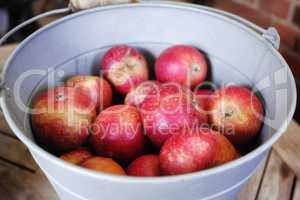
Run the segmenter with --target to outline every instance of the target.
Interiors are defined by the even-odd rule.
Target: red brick
[[[271,18],[263,13],[247,6],[234,2],[230,0],[214,0],[213,6],[220,9],[230,12],[231,12],[247,19],[265,28],[270,26],[271,22]]]
[[[289,14],[289,12],[291,8],[291,0],[260,0],[260,5],[261,9],[270,13],[278,17],[285,18],[287,18]]]
[[[278,31],[280,35],[281,39],[281,44],[286,46],[295,51],[297,51],[299,40],[300,42],[300,32],[299,30],[295,28],[290,25],[289,25],[282,23],[276,22],[272,24]]]

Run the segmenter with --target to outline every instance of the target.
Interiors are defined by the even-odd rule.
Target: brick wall
[[[281,46],[280,50],[287,60],[291,63],[291,67],[299,79],[299,85],[300,83],[300,0],[206,0],[205,3],[211,6],[234,13],[247,19],[261,26],[266,28],[270,26],[276,27],[280,34],[281,38]]]
[[[207,0],[197,1],[195,2],[202,3],[217,8],[234,13],[247,19],[265,28],[272,26],[278,29],[281,38],[281,44],[280,51],[287,61],[292,70],[294,74],[296,79],[299,97],[300,97],[300,0]],[[300,122],[300,98],[298,98],[298,104],[295,116],[296,120]]]

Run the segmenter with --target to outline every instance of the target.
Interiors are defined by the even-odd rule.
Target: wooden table
[[[0,200],[54,200],[58,199],[53,189],[40,169],[35,163],[27,149],[15,136],[7,125],[2,113],[0,113]],[[260,166],[255,176],[251,178],[249,182],[240,195],[239,200],[300,200],[300,178],[297,178],[295,174],[280,158],[280,154],[273,150],[272,150],[268,157]],[[3,66],[4,61],[15,46],[14,44],[0,49],[0,66]],[[286,135],[288,136],[295,133],[300,134],[300,127],[294,120],[289,126]],[[288,158],[284,160],[288,163]],[[282,137],[280,141],[285,140]]]

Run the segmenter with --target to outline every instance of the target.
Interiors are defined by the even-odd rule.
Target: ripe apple
[[[129,166],[127,170],[127,174],[130,176],[160,176],[160,165],[159,160],[157,155],[147,154],[149,155],[144,155],[138,158],[132,162]]]
[[[126,105],[131,105],[137,107],[139,107],[146,97],[150,95],[157,95],[158,91],[159,93],[160,83],[156,81],[145,81],[141,83],[134,89],[126,95],[125,102]]]
[[[118,160],[127,161],[134,159],[143,153],[146,145],[146,138],[143,133],[141,117],[138,111],[135,107],[127,105],[115,105],[106,109],[99,114],[91,128],[92,134],[90,139],[90,143],[94,149],[97,154],[114,158]]]
[[[144,57],[137,49],[130,47],[126,45],[118,45],[111,48],[106,52],[101,61],[101,68],[104,75],[114,86],[119,93],[125,95],[138,85],[140,83],[148,79],[148,69],[146,61]]]
[[[259,133],[264,115],[264,109],[262,104],[258,97],[253,93],[248,88],[239,86],[228,86],[215,91],[213,100],[209,102],[209,111],[210,109],[209,119],[214,129],[222,132],[234,145],[246,143]]]
[[[141,105],[140,109],[144,127],[147,135],[151,141],[156,147],[160,148],[166,140],[175,134],[183,132],[185,130],[189,130],[201,125],[204,123],[207,123],[207,117],[205,113],[199,111],[198,103],[195,96],[192,91],[176,83],[166,83],[162,84],[158,94],[150,96],[145,99]]]
[[[97,171],[107,173],[118,175],[126,175],[126,173],[120,165],[112,159],[98,156],[99,157],[93,157],[87,160],[81,164],[82,167]]]
[[[31,115],[31,122],[34,135],[38,143],[49,150],[55,152],[59,152],[71,150],[79,147],[84,143],[89,135],[89,127],[96,115],[95,108],[91,108],[91,98],[83,92],[77,91],[73,88],[69,87],[55,87],[55,88],[44,91],[37,97],[32,105],[33,111]]]
[[[76,165],[81,163],[94,156],[92,154],[87,148],[78,148],[78,149],[65,153],[59,157],[65,161]]]
[[[218,132],[212,131],[214,130],[210,130],[205,134],[212,134],[213,137],[215,137],[215,140],[217,144],[217,148],[216,153],[214,159],[213,165],[216,166],[221,165],[225,163],[236,159],[239,157],[239,153],[235,148],[225,136]],[[205,133],[204,130],[203,132]]]
[[[206,79],[208,69],[206,60],[203,54],[198,51],[197,49],[190,46],[184,45],[175,45],[163,51],[159,56],[156,61],[155,66],[155,74],[158,81],[165,82],[176,82],[180,84],[184,85],[188,87],[195,87],[201,83]]]
[[[236,159],[240,158],[241,157],[241,153],[238,151],[236,151],[235,158]]]
[[[165,175],[175,175],[189,173],[197,171],[211,167],[214,163],[214,159],[218,146],[214,136],[208,134],[204,134],[199,130],[196,132],[192,132],[175,135],[168,139],[162,147],[159,155],[159,159],[162,172]]]
[[[208,111],[208,105],[209,101],[211,101],[213,99],[214,95],[212,90],[206,89],[203,89],[195,91],[196,96],[198,100],[200,106],[204,111]]]
[[[240,157],[238,152],[235,148],[229,141],[226,137],[221,134],[217,134],[217,142],[219,147],[214,160],[214,165],[220,165],[236,159]]]
[[[112,101],[112,89],[110,85],[106,80],[101,77],[96,76],[80,75],[75,75],[77,76],[73,76],[67,80],[66,85],[70,86],[87,93],[90,96],[92,100],[92,104],[98,109],[100,108],[101,110],[111,105]]]

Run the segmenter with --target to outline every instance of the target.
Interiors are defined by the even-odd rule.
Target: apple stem
[[[225,113],[225,118],[231,117],[233,114],[233,110],[227,110]]]
[[[133,65],[129,63],[125,63],[127,67],[127,68],[131,69],[135,67]]]
[[[198,64],[194,64],[192,65],[192,69],[195,73],[196,72],[200,71],[200,66]]]
[[[57,96],[55,97],[57,101],[64,100],[64,95],[62,94],[57,94],[59,95],[55,95]]]

